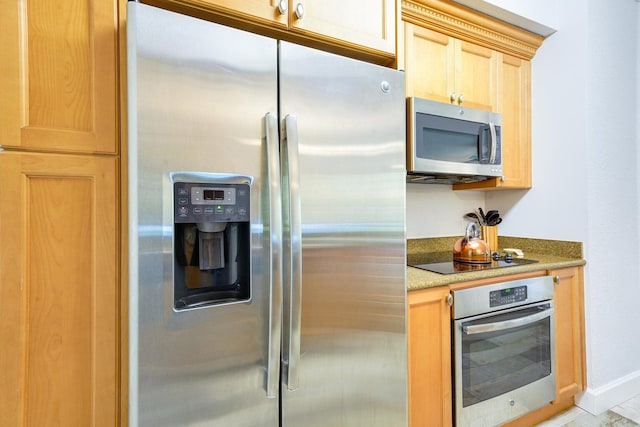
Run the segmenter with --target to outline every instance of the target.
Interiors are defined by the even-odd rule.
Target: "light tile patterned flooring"
[[[537,427],[602,427],[606,426],[621,427],[625,427],[640,426],[640,395],[639,395],[597,416],[595,416],[575,406],[542,423],[538,424]]]

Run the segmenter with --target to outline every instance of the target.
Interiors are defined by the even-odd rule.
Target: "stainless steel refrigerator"
[[[391,427],[407,425],[407,399],[405,250],[405,109],[404,80],[401,72],[192,18],[138,3],[129,2],[127,27],[129,195],[130,426],[306,426]]]

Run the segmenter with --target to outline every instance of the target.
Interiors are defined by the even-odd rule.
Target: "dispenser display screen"
[[[198,205],[236,205],[236,187],[232,186],[216,187],[192,186],[190,190],[191,200],[190,199],[191,204]]]
[[[220,190],[209,190],[205,189],[204,191],[203,189],[203,199],[206,200],[221,201],[225,199],[225,196],[224,191]]]

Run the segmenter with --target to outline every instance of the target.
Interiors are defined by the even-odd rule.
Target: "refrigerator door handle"
[[[292,391],[297,389],[299,384],[299,374],[301,327],[302,282],[301,213],[298,134],[297,119],[296,115],[287,115],[284,120],[285,130],[285,136],[281,153],[281,159],[283,178],[283,218],[285,225],[285,249],[283,257],[284,284],[283,289],[289,294],[284,297],[288,304],[288,317],[285,321],[284,352],[284,359],[286,370],[286,384],[288,389]]]
[[[278,127],[278,121],[275,115],[268,112],[265,116],[265,124],[267,168],[266,187],[269,192],[267,199],[269,204],[269,243],[270,285],[268,350],[267,365],[266,394],[269,399],[278,397],[280,377],[280,341],[282,325],[282,274],[281,253],[282,221],[280,175]]]

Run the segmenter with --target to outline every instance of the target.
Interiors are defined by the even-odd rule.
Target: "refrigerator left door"
[[[280,171],[270,171],[269,140],[277,139],[277,46],[274,40],[137,3],[128,2],[128,59],[130,290],[130,426],[276,426],[278,422],[279,331],[278,270],[279,239],[273,237],[279,226],[276,187]]]

